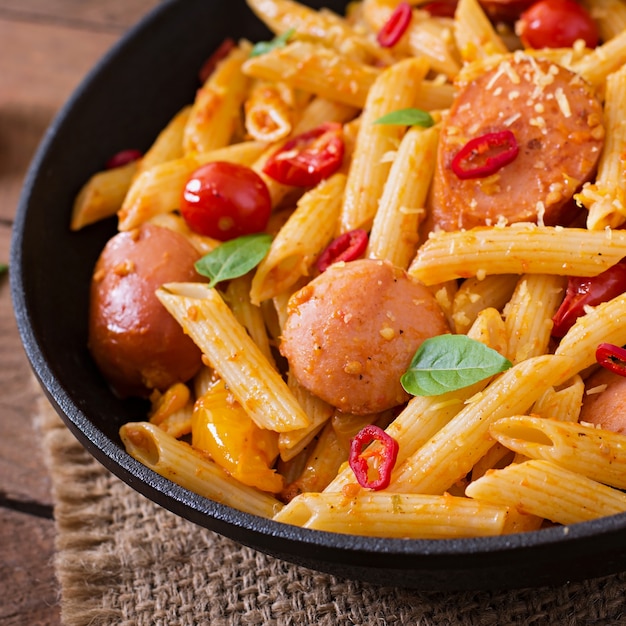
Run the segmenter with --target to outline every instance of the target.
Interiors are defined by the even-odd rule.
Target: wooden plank
[[[159,0],[22,0],[18,3],[13,0],[0,0],[0,19],[10,20],[56,22],[71,25],[88,29],[92,31],[101,30],[120,33],[133,25],[151,9],[159,4]]]
[[[50,481],[42,461],[39,437],[33,425],[35,388],[31,371],[18,335],[16,323],[12,310],[8,281],[6,275],[0,281],[0,360],[2,364],[0,374],[0,497],[25,501],[35,501],[48,504],[51,502],[50,489]],[[8,227],[3,225],[0,229],[0,263],[7,259],[10,231]]]
[[[11,220],[17,205],[25,172],[39,142],[51,120],[82,79],[97,61],[118,39],[117,35],[76,31],[54,25],[12,23],[0,19],[0,74],[2,86],[0,90],[0,135],[2,142],[0,153],[0,170],[2,177],[0,188],[0,219]]]
[[[0,544],[2,548],[0,555],[0,588],[2,592],[0,603],[0,623],[6,626],[42,625],[53,626],[60,624],[60,610],[58,604],[58,593],[53,564],[55,530],[53,521],[19,513],[0,508]]]

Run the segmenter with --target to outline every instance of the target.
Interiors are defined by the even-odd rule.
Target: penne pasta
[[[231,141],[239,123],[239,110],[245,100],[249,79],[240,71],[250,52],[250,44],[241,41],[217,66],[215,70],[197,92],[183,133],[183,146],[186,154],[203,153],[227,146]]]
[[[295,41],[283,47],[276,48],[264,54],[247,59],[243,66],[243,71],[247,76],[268,81],[282,81],[294,88],[334,101],[359,108],[363,106],[370,88],[379,74],[380,70],[364,63],[347,58],[328,48],[302,41]]]
[[[293,287],[301,277],[310,275],[315,260],[333,237],[337,227],[345,185],[345,175],[337,173],[308,192],[300,199],[295,210],[274,239],[269,252],[259,265],[252,281],[250,296],[252,303],[257,305]]]
[[[219,466],[184,442],[175,438],[156,426],[147,422],[129,422],[120,427],[120,436],[128,453],[147,467],[164,477],[199,495],[252,514],[271,518],[282,506],[281,502],[270,495],[243,484],[231,477]]]
[[[467,487],[466,494],[471,498],[504,506],[514,507],[523,512],[566,525],[624,512],[626,511],[626,494],[576,473],[562,468],[553,463],[539,460],[531,460],[490,472]]]
[[[393,111],[410,107],[414,104],[414,92],[430,68],[423,58],[403,60],[384,70],[372,86],[362,114],[360,127],[348,176],[340,220],[340,231],[345,232],[358,228],[369,230],[375,215],[391,165],[385,158],[388,153],[397,150],[405,130],[402,126],[375,123],[379,118]]]
[[[509,227],[479,227],[464,231],[442,232],[432,235],[419,249],[409,269],[410,274],[426,284],[434,284],[457,278],[482,277],[492,274],[524,274],[535,273],[582,276],[595,276],[613,265],[626,255],[626,234],[621,231],[590,231],[580,228],[547,227],[528,224],[516,224]]]
[[[391,166],[373,222],[366,254],[372,258],[387,259],[396,266],[406,269],[414,256],[419,237],[418,230],[425,214],[425,204],[433,172],[439,131],[435,127],[425,130],[419,127],[413,127],[406,132],[399,145],[397,154]]]
[[[490,428],[490,435],[504,446],[529,458],[550,461],[562,467],[602,483],[621,489],[626,489],[626,435],[596,428],[592,425],[588,425],[554,419],[524,415],[509,417],[495,422]]]
[[[200,347],[213,368],[226,383],[237,400],[260,427],[281,432],[303,428],[309,424],[309,419],[297,402],[282,379],[234,316],[217,292],[200,283],[163,285],[158,291],[156,296]]]
[[[401,538],[426,539],[497,535],[502,533],[507,515],[507,507],[476,502],[469,499],[447,495],[436,496],[375,492],[363,493],[350,497],[340,493],[312,493],[302,494],[292,501],[293,507],[286,507],[273,518],[277,521],[298,525],[312,529],[343,533],[350,533],[369,536],[381,536]]]

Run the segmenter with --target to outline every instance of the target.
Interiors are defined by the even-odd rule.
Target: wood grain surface
[[[25,173],[46,128],[72,91],[98,59],[140,18],[158,4],[158,0],[19,0],[0,0],[0,264],[8,263],[12,226]],[[0,281],[0,624],[11,626],[60,625],[59,596],[53,565],[55,535],[50,483],[43,464],[32,419],[37,392],[21,344],[12,310],[8,277],[3,273]]]

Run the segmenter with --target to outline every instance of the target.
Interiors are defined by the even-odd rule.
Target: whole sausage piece
[[[593,424],[605,429],[626,435],[626,378],[612,372],[605,368],[601,368],[587,379],[585,383],[587,393],[584,397],[580,415],[579,421]]]
[[[528,221],[554,225],[561,224],[570,219],[572,195],[593,176],[603,145],[604,134],[602,106],[592,89],[580,76],[550,61],[515,53],[462,87],[443,125],[431,193],[428,229],[456,230],[484,225]],[[518,151],[515,159],[501,167],[486,168],[477,178],[475,168],[491,156],[501,160],[502,152],[513,147],[510,143],[479,154],[480,150],[487,148],[497,133],[511,132]],[[474,139],[479,144],[469,158],[455,166],[454,161],[461,149]],[[468,178],[459,177],[458,168],[464,171]]]
[[[298,382],[315,395],[346,413],[367,414],[386,410],[407,401],[409,396],[401,386],[400,378],[408,368],[416,350],[426,338],[450,332],[442,310],[431,293],[401,270],[384,261],[365,259],[344,263],[336,263],[292,296],[282,336],[281,350]]]
[[[92,278],[89,319],[89,348],[96,363],[113,388],[121,397],[134,396],[146,397],[153,389],[164,390],[174,383],[188,381],[201,366],[201,352],[154,295],[155,289],[167,282],[199,281],[201,277],[195,272],[194,265],[200,255],[184,236],[169,229],[153,225],[145,224],[136,229],[119,233],[109,240],[96,264]]]

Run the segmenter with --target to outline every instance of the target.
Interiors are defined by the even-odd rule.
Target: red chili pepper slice
[[[377,40],[380,46],[386,48],[392,47],[398,42],[409,26],[412,18],[412,8],[408,2],[401,2],[394,10],[389,18],[377,34]]]
[[[392,471],[396,462],[399,447],[397,441],[376,425],[370,424],[357,433],[351,440],[350,445],[349,464],[358,482],[362,487],[374,490],[380,490],[385,488],[389,485]],[[382,445],[366,456],[362,454],[365,447],[373,441],[376,441]],[[373,479],[369,478],[371,469],[377,472],[378,476]],[[370,466],[369,459],[377,458],[377,462]]]
[[[596,360],[601,366],[621,376],[626,376],[626,349],[609,343],[603,343],[598,345],[596,352]]]
[[[263,170],[266,175],[282,184],[300,187],[314,186],[337,171],[341,167],[345,149],[343,138],[342,124],[329,122],[321,125],[316,128],[295,137],[288,141],[276,152],[269,158]]]
[[[123,166],[129,163],[139,159],[144,155],[141,151],[134,149],[127,149],[119,152],[114,155],[107,161],[105,165],[106,169],[112,169]]]
[[[332,241],[321,254],[316,263],[316,266],[319,272],[324,272],[332,264],[340,261],[347,262],[352,261],[360,257],[365,251],[368,241],[368,233],[362,229],[356,229],[344,233]]]
[[[488,133],[470,140],[460,149],[452,160],[451,167],[456,176],[462,179],[482,178],[493,174],[512,161],[518,156],[519,147],[513,133],[509,129],[497,132]]]
[[[595,277],[569,277],[565,298],[552,319],[553,323],[552,336],[559,338],[563,337],[579,317],[585,314],[585,307],[598,305],[626,292],[626,260],[622,260]]]
[[[198,73],[198,76],[201,83],[204,84],[214,71],[218,63],[226,57],[236,45],[234,40],[230,38],[226,38],[210,56],[206,60],[201,67]]]

